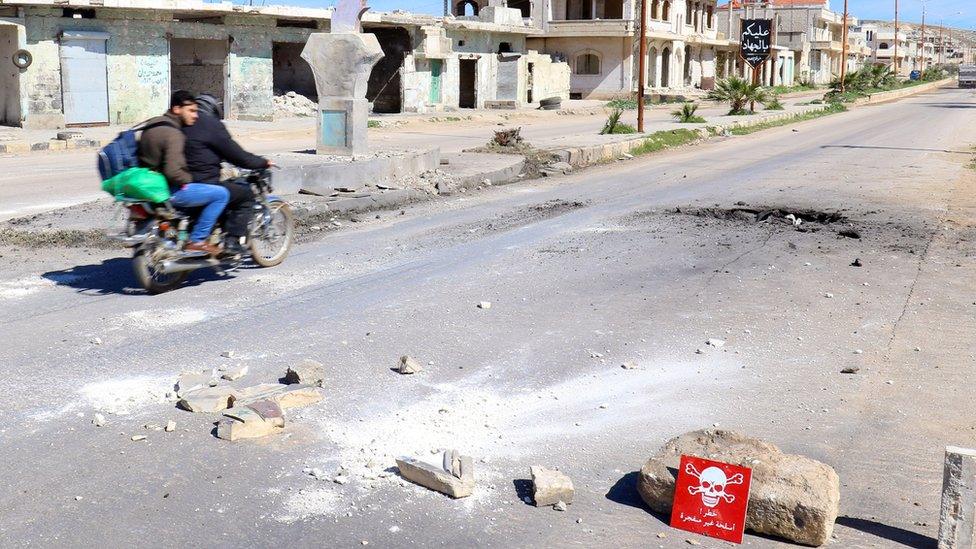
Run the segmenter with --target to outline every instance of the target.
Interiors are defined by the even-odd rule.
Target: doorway
[[[534,94],[533,90],[534,86],[534,69],[535,71],[534,63],[527,63],[527,74],[526,93],[526,103],[530,104],[534,102]]]
[[[317,99],[317,92],[313,74],[310,65],[300,56],[305,44],[301,43],[293,43],[273,42],[272,47],[273,79],[273,87],[275,95],[281,95],[289,92],[293,92],[311,99]]]
[[[369,77],[366,98],[373,103],[373,112],[380,113],[402,113],[403,94],[401,72],[405,56],[412,52],[412,44],[409,32],[403,26],[393,28],[375,28],[364,31],[376,35],[385,56],[373,67]]]
[[[229,42],[224,40],[187,39],[172,38],[170,42],[171,80],[171,91],[184,90],[197,94],[208,93],[224,101],[225,107],[225,116],[230,116],[225,106],[229,104],[226,99],[227,61],[229,50]]]
[[[660,68],[661,78],[660,87],[665,88],[669,88],[671,79],[670,77],[671,73],[670,69],[671,55],[671,49],[666,47],[662,50],[661,59],[661,70]]]
[[[477,77],[477,59],[460,59],[459,76],[459,108],[476,108],[477,104],[477,95],[476,91]]]
[[[11,62],[2,65],[3,69],[0,69],[0,125],[21,126],[20,91],[20,78],[21,70]],[[12,60],[18,49],[18,27],[13,25],[5,25],[0,22],[0,60]]]
[[[432,59],[429,60],[431,72],[431,83],[429,97],[429,103],[432,105],[440,104],[442,101],[442,84],[443,60],[439,59]]]
[[[60,51],[63,108],[66,126],[89,126],[108,125],[109,119],[106,44],[108,37],[107,33],[91,32],[65,32],[61,38]]]

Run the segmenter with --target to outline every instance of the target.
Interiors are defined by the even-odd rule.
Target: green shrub
[[[608,117],[608,119],[600,133],[601,135],[616,134],[630,134],[637,133],[637,130],[632,126],[619,122],[623,112],[621,109],[613,109]]]
[[[741,78],[731,77],[718,82],[713,90],[709,91],[707,98],[716,101],[727,102],[731,105],[730,115],[743,114],[747,105],[754,103],[764,103],[767,99],[767,93],[760,85],[750,83]]]
[[[767,101],[762,104],[766,110],[784,110],[785,108],[777,96],[771,95]]]
[[[636,110],[638,107],[637,99],[633,98],[619,98],[609,101],[605,106],[613,110]]]
[[[703,123],[707,121],[704,118],[696,114],[699,105],[695,103],[684,103],[680,109],[676,110],[671,113],[676,120],[682,123]]]

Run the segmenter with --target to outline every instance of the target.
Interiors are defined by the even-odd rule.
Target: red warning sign
[[[751,469],[735,465],[689,456],[682,456],[677,477],[671,520],[672,527],[736,543],[742,543],[749,497],[751,478]]]

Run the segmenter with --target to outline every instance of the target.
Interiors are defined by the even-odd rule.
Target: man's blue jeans
[[[216,222],[228,203],[229,199],[229,191],[222,186],[195,183],[191,183],[184,186],[171,196],[170,203],[179,208],[185,208],[204,207],[194,226],[190,236],[190,242],[204,242],[210,235]]]

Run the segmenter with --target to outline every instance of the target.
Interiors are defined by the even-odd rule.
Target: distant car
[[[959,76],[959,88],[976,88],[976,65],[972,64],[960,65]]]

